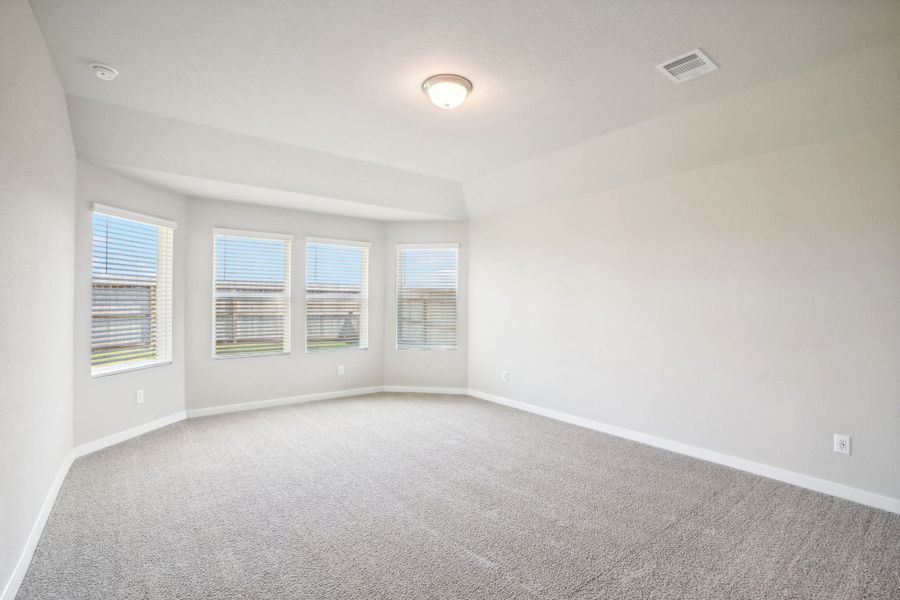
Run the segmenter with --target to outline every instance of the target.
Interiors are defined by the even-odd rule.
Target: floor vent
[[[700,49],[696,49],[656,66],[656,68],[673,82],[678,83],[697,77],[715,70],[718,68]]]

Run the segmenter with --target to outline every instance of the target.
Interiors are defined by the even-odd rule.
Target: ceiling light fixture
[[[106,81],[112,81],[116,79],[119,74],[117,70],[107,65],[99,63],[92,63],[90,67],[96,76],[100,79]]]
[[[437,107],[444,109],[453,109],[459,107],[464,101],[473,88],[471,81],[459,75],[451,74],[439,74],[427,78],[422,85],[422,90]]]

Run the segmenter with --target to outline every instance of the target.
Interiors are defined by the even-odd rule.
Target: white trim
[[[214,354],[211,356],[215,360],[226,360],[242,358],[261,357],[291,356],[291,351],[280,351],[282,352],[274,351],[276,352],[244,353],[231,353],[218,355]]]
[[[180,411],[169,415],[92,441],[78,446],[73,449],[74,458],[77,458],[122,442],[149,432],[186,419],[186,411]]]
[[[140,361],[128,362],[96,367],[91,367],[91,378],[101,377],[160,366],[170,365],[174,362],[170,359],[149,359]]]
[[[891,512],[900,514],[900,499],[893,498],[761,463],[655,436],[523,402],[513,400],[470,388],[467,394],[473,397],[608,434],[744,471],[797,486]]]
[[[123,209],[96,202],[92,204],[92,212],[157,226],[166,227],[174,230],[177,229],[177,222],[170,220]]]
[[[359,241],[331,238],[326,238],[310,236],[306,236],[306,240],[307,244],[311,243],[328,245],[347,246],[371,248],[371,242],[365,241]]]
[[[394,349],[401,352],[410,351],[454,351],[458,350],[458,345],[453,346],[445,345],[412,346],[403,346],[403,347],[395,345]]]
[[[31,562],[33,555],[62,484],[75,457],[74,451],[69,451],[64,458],[50,487],[38,514],[33,524],[28,537],[9,579],[6,583],[0,596],[0,600],[14,600]]]
[[[0,600],[14,600],[31,560],[60,488],[74,460],[79,457],[188,418],[192,418],[381,392],[465,395],[564,422],[722,465],[891,512],[900,514],[900,500],[752,461],[588,419],[469,388],[454,388],[386,385],[336,391],[182,411],[76,447],[66,455],[47,494],[11,576],[0,595]]]
[[[223,228],[213,227],[213,236],[219,235],[264,239],[293,241],[294,237],[292,234],[274,233],[255,231]]]
[[[452,248],[459,249],[461,245],[457,242],[441,242],[437,243],[396,243],[397,248],[408,249],[445,249]]]
[[[14,600],[32,559],[33,555],[62,484],[74,460],[85,455],[130,439],[159,428],[184,420],[187,416],[184,410],[162,418],[74,447],[66,455],[47,494],[11,576],[0,595],[0,600]]]
[[[383,391],[382,386],[367,387],[294,396],[281,398],[215,406],[188,410],[187,417],[193,418],[252,410],[331,399],[374,393]]]
[[[365,346],[349,346],[314,349],[313,350],[306,348],[304,352],[309,356],[326,355],[330,353],[338,352],[361,351],[365,351],[369,350],[369,345]]]
[[[469,390],[466,388],[440,387],[414,386],[399,386],[387,385],[382,387],[382,391],[392,393],[419,393],[428,394],[451,395],[468,395]]]

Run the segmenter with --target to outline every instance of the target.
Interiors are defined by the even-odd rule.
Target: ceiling
[[[306,0],[31,0],[68,95],[155,116],[393,169],[391,178],[404,171],[459,183],[615,130],[794,73],[890,39],[900,31],[900,3],[895,0],[666,0],[459,0],[327,1]],[[431,105],[418,87],[427,76],[442,72],[461,73],[476,86],[468,101],[457,111],[443,111]],[[653,69],[656,64],[699,46],[721,67],[708,76],[676,86]],[[109,63],[122,73],[111,84],[94,78],[87,65],[94,61]],[[185,176],[204,176],[172,167],[171,172]]]

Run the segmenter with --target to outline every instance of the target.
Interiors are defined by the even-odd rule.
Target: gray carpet
[[[463,397],[383,394],[190,420],[179,423],[77,460],[65,481],[20,592],[18,599],[139,599],[608,598],[900,598],[900,516],[514,410]]]

